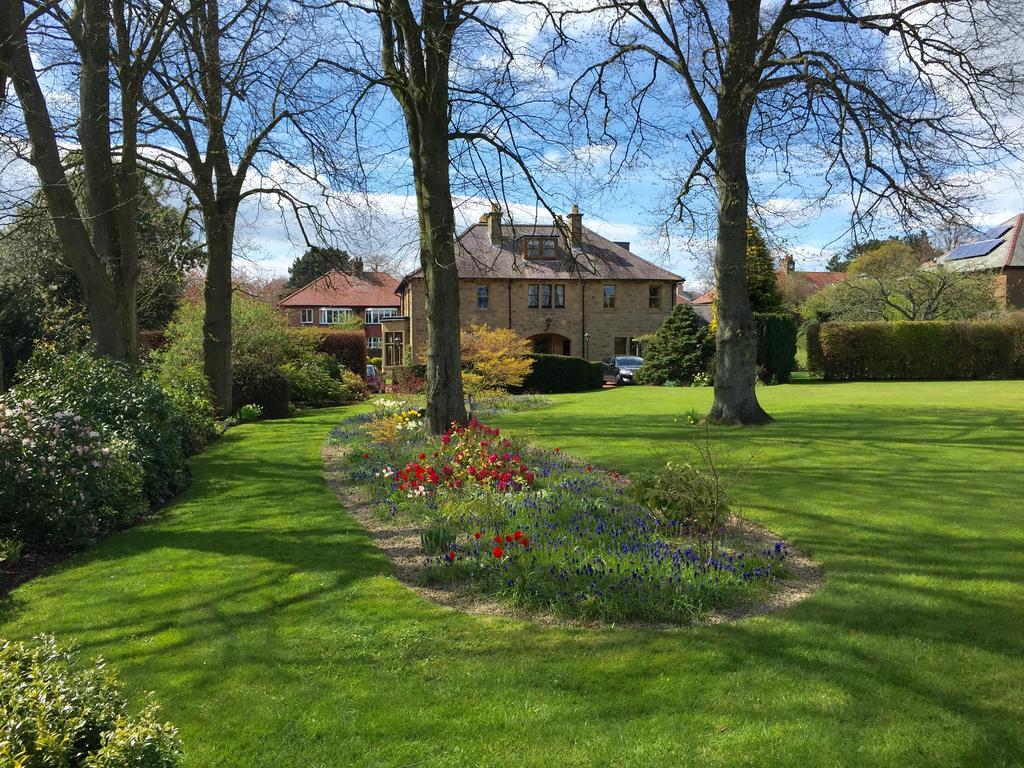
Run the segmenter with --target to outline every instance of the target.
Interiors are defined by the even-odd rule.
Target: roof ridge
[[[1004,268],[1009,267],[1013,259],[1022,226],[1022,221],[1024,221],[1024,213],[1020,213],[1015,216],[1015,224],[1012,238],[1007,249],[1007,255],[1003,265]]]

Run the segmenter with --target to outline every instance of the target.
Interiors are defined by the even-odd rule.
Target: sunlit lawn
[[[326,432],[347,413],[342,409],[238,428],[195,460],[195,483],[188,496],[150,523],[111,539],[90,554],[17,590],[0,611],[0,634],[21,637],[44,631],[79,640],[86,652],[107,656],[136,694],[153,689],[185,741],[188,766],[623,766],[1018,766],[1024,763],[1024,382],[795,385],[758,390],[777,423],[757,430],[712,430],[713,441],[732,451],[732,463],[749,463],[737,493],[746,515],[770,527],[823,562],[827,583],[813,598],[781,614],[720,626],[659,632],[620,629],[572,630],[462,614],[430,605],[393,580],[388,562],[324,487],[318,453]],[[559,397],[551,408],[501,417],[501,427],[534,432],[537,440],[623,471],[654,465],[703,433],[681,418],[689,409],[706,410],[710,390],[621,389]]]

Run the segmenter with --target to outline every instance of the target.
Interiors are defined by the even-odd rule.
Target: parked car
[[[643,364],[643,359],[635,356],[609,356],[602,359],[604,380],[617,385],[630,384],[635,383],[635,374]]]
[[[367,364],[366,369],[366,383],[370,392],[379,394],[385,392],[385,386],[383,378],[380,374],[375,365],[371,364]]]

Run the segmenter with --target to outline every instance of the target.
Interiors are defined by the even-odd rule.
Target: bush
[[[282,371],[291,384],[292,401],[316,406],[352,404],[365,398],[367,391],[364,378],[345,368],[340,367],[337,361],[326,353],[311,351],[296,359],[281,366]]]
[[[476,392],[491,390],[507,390],[521,386],[535,364],[529,357],[530,343],[513,330],[505,328],[491,328],[486,324],[473,324],[469,332],[461,331],[461,347],[463,367],[463,383],[467,391]]]
[[[361,330],[334,330],[325,332],[319,332],[322,336],[316,349],[333,357],[340,365],[365,379],[367,362],[365,333]]]
[[[92,356],[87,350],[60,355],[50,345],[40,344],[23,370],[16,390],[19,398],[33,400],[38,413],[72,412],[106,437],[120,437],[135,445],[144,474],[144,491],[151,503],[168,498],[187,484],[188,476],[186,460],[192,441],[187,421],[161,387],[143,377],[141,370],[126,364]]]
[[[648,343],[644,356],[644,363],[638,374],[637,381],[641,384],[663,385],[669,381],[690,385],[697,375],[706,371],[713,353],[712,336],[689,304],[677,304]]]
[[[399,393],[408,394],[415,394],[422,393],[425,388],[426,365],[410,365],[408,366],[398,366],[392,369],[392,380],[394,391]]]
[[[794,317],[786,313],[755,313],[754,317],[758,333],[757,354],[758,376],[766,383],[788,383],[791,373],[796,366],[797,325]]]
[[[100,659],[85,668],[79,668],[76,652],[58,647],[53,638],[43,637],[32,645],[4,641],[0,649],[0,764],[22,768],[174,768],[179,765],[180,747],[176,731],[170,724],[158,721],[158,707],[151,702],[135,717],[130,716],[120,683]]]
[[[261,407],[264,419],[285,418],[289,416],[289,405],[291,390],[289,380],[279,368],[255,362],[244,362],[233,367],[232,390],[232,401],[237,405],[253,404]]]
[[[237,416],[239,423],[245,423],[257,421],[262,417],[263,410],[261,406],[253,404],[243,404],[238,410],[238,416]]]
[[[601,362],[591,362],[578,357],[538,354],[533,354],[529,356],[534,362],[533,368],[517,391],[526,391],[540,393],[553,393],[574,392],[600,389],[603,385],[603,368]]]
[[[186,433],[186,453],[193,454],[203,449],[216,434],[216,412],[210,387],[201,369],[194,367],[160,370],[153,368],[147,368],[147,376],[157,381],[183,420]]]
[[[143,493],[143,468],[132,457],[136,446],[122,439],[106,439],[79,415],[64,411],[53,413],[28,399],[17,401],[10,394],[0,401],[0,474],[5,479],[0,485],[0,538],[14,539],[34,549],[76,549],[95,542],[100,536],[136,519],[146,508]]]
[[[808,361],[829,380],[934,380],[1008,378],[1022,375],[1020,346],[1015,347],[1020,328],[1014,321],[953,321],[906,322],[825,323],[808,331]]]

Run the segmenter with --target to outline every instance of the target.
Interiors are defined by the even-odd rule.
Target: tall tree
[[[308,284],[333,270],[346,272],[353,268],[353,261],[346,251],[333,247],[311,246],[300,256],[294,260],[288,271],[289,277],[283,288],[290,290],[296,290]]]
[[[553,148],[550,113],[551,93],[540,95],[532,78],[543,70],[531,51],[518,44],[505,26],[518,10],[530,7],[546,20],[544,5],[532,2],[508,3],[503,22],[490,0],[337,0],[336,5],[372,18],[380,44],[373,47],[364,42],[365,26],[356,18],[351,45],[360,54],[338,64],[341,69],[366,83],[367,88],[385,87],[400,108],[416,199],[420,260],[425,285],[428,346],[426,386],[428,426],[434,433],[444,432],[453,422],[465,423],[466,412],[461,373],[459,291],[453,187],[457,183],[468,193],[502,200],[513,175],[542,201],[544,197],[537,171],[545,150]]]
[[[92,336],[98,353],[118,359],[135,359],[138,350],[136,300],[138,274],[137,202],[139,187],[137,159],[138,95],[142,80],[171,29],[168,4],[159,0],[77,0],[69,9],[62,3],[38,3],[27,16],[24,2],[5,2],[0,10],[0,81],[10,80],[20,107],[20,120],[13,133],[5,133],[6,147],[13,156],[27,159],[35,169],[64,258],[78,280],[88,310]],[[40,82],[40,67],[50,75],[69,66],[77,72],[77,109],[58,123],[52,112],[53,98]],[[72,166],[82,168],[82,203],[80,207],[69,179]],[[61,149],[69,142],[78,146],[72,154]]]
[[[1022,68],[1014,56],[993,55],[994,45],[1010,43],[1014,12],[997,0],[921,0],[911,3],[840,0],[602,0],[589,12],[600,14],[610,53],[590,68],[583,104],[599,103],[608,119],[605,125],[627,118],[631,138],[661,117],[677,148],[691,149],[693,163],[680,174],[677,216],[694,214],[693,199],[701,191],[712,197],[717,222],[715,263],[719,302],[715,394],[710,421],[748,425],[770,421],[754,390],[756,334],[746,283],[747,217],[750,204],[749,154],[792,185],[814,178],[813,194],[832,198],[844,184],[859,220],[886,213],[908,223],[919,217],[952,218],[961,213],[961,193],[970,182],[960,171],[991,161],[1020,144],[1000,120],[1015,113]],[[627,90],[628,110],[607,110],[617,79]],[[663,93],[661,116],[642,105]]]
[[[774,261],[770,249],[756,224],[748,219],[747,235],[746,281],[752,312],[777,312],[784,306],[776,274]]]
[[[240,206],[248,199],[272,198],[293,215],[304,235],[309,226],[321,232],[330,220],[329,186],[345,174],[345,140],[327,128],[342,123],[332,111],[347,108],[347,95],[332,84],[329,92],[320,78],[319,60],[332,45],[325,27],[318,27],[318,14],[286,0],[197,0],[179,9],[175,34],[168,40],[148,77],[142,99],[150,116],[142,125],[146,140],[148,169],[179,184],[199,213],[208,256],[204,292],[204,370],[221,414],[232,412],[231,310],[234,243]],[[327,203],[320,207],[310,200],[314,196]]]

